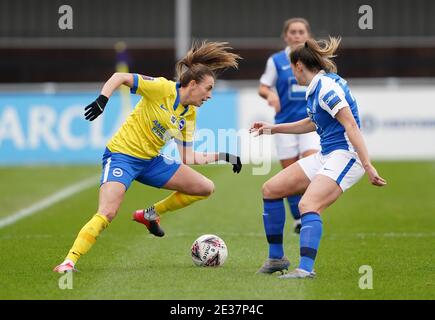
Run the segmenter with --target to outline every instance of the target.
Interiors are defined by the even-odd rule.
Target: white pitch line
[[[41,210],[51,206],[54,204],[63,200],[92,186],[97,184],[99,176],[85,179],[67,187],[41,200],[34,204],[29,207],[22,209],[4,218],[0,219],[0,229],[12,224],[13,224],[22,219],[38,212]]]

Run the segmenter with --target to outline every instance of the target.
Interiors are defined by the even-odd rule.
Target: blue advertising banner
[[[98,93],[78,93],[43,94],[25,93],[10,93],[0,95],[0,165],[35,164],[64,164],[99,163],[107,141],[119,127],[123,121],[120,95],[116,94],[112,96],[102,116],[92,122],[85,121],[83,114],[85,106],[94,100]],[[198,140],[195,144],[195,149],[211,151],[225,151],[236,150],[230,145],[223,145],[218,138],[220,130],[228,133],[228,129],[237,129],[237,91],[215,91],[212,99],[205,103],[198,111],[197,124]],[[132,96],[133,107],[139,100],[140,96]],[[171,156],[175,156],[171,151]]]

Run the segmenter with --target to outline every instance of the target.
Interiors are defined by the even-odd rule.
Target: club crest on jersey
[[[114,168],[112,172],[113,176],[117,177],[121,177],[123,174],[123,173],[122,169],[118,168]]]
[[[176,123],[176,118],[173,114],[170,119],[171,123],[174,124]]]
[[[185,124],[185,119],[180,119],[179,122],[179,127],[178,125],[179,130],[182,130],[184,128]]]

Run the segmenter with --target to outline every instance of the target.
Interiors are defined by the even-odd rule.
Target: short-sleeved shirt
[[[321,150],[322,154],[328,154],[333,151],[341,149],[344,150],[355,151],[346,133],[345,129],[335,117],[339,110],[345,107],[349,106],[357,124],[360,126],[359,116],[357,103],[348,86],[346,80],[334,73],[326,73],[322,70],[313,78],[309,85],[306,93],[307,105],[307,112],[312,121],[316,124],[317,130],[316,130],[320,137]]]
[[[134,84],[130,91],[143,96],[133,111],[107,144],[107,146],[111,152],[118,152],[138,158],[143,159],[150,159],[160,154],[160,150],[167,142],[173,138],[177,143],[187,146],[192,144],[196,120],[196,107],[191,105],[187,106],[180,105],[179,88],[179,84],[173,81],[168,80],[162,77],[156,78],[134,74]]]
[[[298,121],[307,117],[306,112],[306,103],[305,99],[306,87],[298,85],[292,71],[289,58],[290,53],[290,49],[289,47],[272,55],[267,62],[265,71],[260,79],[260,83],[269,87],[275,87],[279,97],[281,109],[275,116],[275,123],[282,123]]]

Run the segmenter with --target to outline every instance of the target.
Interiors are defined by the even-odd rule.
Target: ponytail
[[[321,40],[317,41],[313,39],[308,39],[303,46],[299,47],[290,53],[290,59],[292,64],[296,64],[296,62],[300,61],[310,70],[325,70],[326,72],[330,72],[337,73],[337,67],[335,63],[332,58],[336,57],[335,53],[338,48],[342,38],[329,37],[329,40]]]
[[[204,41],[200,44],[195,42],[184,58],[183,58],[176,63],[176,77],[182,87],[185,87],[192,80],[200,81],[206,74],[216,78],[216,73],[231,67],[234,68],[238,68],[238,59],[242,59],[239,55],[229,52],[232,48],[228,46],[228,42],[208,42]]]

